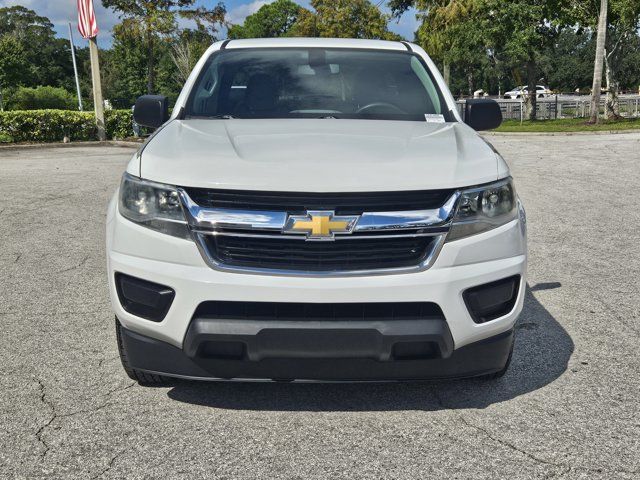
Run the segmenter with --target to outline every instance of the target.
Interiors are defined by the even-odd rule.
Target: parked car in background
[[[528,86],[519,86],[507,92],[505,92],[504,97],[506,99],[519,99],[527,95],[528,95]],[[553,93],[548,87],[541,85],[536,85],[536,94],[538,98],[544,98],[549,96]]]

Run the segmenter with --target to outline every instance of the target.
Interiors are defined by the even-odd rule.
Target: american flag
[[[78,12],[78,28],[82,37],[86,39],[95,37],[99,32],[92,0],[77,0]]]

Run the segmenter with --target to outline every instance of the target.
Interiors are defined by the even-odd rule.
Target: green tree
[[[275,2],[264,5],[255,13],[247,17],[242,25],[231,25],[228,30],[228,38],[234,39],[245,38],[268,38],[286,36],[297,21],[301,13],[304,9],[290,0],[276,0]]]
[[[40,85],[47,85],[62,86],[68,89],[73,89],[73,73],[68,42],[60,38],[56,38],[52,23],[45,17],[37,15],[34,11],[21,6],[0,8],[0,37],[11,36],[17,41],[24,56],[25,61],[20,69],[21,77],[21,84],[34,87]]]
[[[536,84],[541,81],[539,63],[541,56],[555,41],[561,29],[560,13],[561,9],[559,0],[514,0],[507,2],[500,0],[479,0],[478,5],[477,16],[482,20],[478,23],[484,32],[487,47],[502,54],[506,57],[513,68],[525,70],[529,94],[526,99],[528,120],[536,120]]]
[[[628,63],[628,57],[633,57],[640,27],[640,2],[636,0],[612,0],[597,2],[587,2],[572,0],[565,7],[565,13],[568,23],[576,23],[582,25],[594,33],[599,41],[594,54],[595,61],[593,71],[592,106],[591,122],[598,122],[600,89],[604,73],[606,84],[607,98],[605,104],[605,117],[618,117],[618,103],[619,77],[624,77],[626,73],[622,70],[623,64],[633,71],[633,64]]]
[[[0,38],[0,110],[4,110],[4,96],[6,91],[19,85],[22,75],[22,70],[26,62],[26,58],[21,44],[13,36],[5,35]]]
[[[136,98],[146,93],[148,88],[147,76],[149,66],[145,41],[145,34],[138,22],[133,19],[126,19],[113,28],[113,44],[111,50],[101,52],[104,97],[114,105],[120,108],[128,108],[135,103]],[[154,55],[158,56],[158,47],[154,47]],[[154,59],[154,80],[157,66]],[[163,43],[158,46],[163,49]]]
[[[595,42],[590,30],[570,28],[566,28],[561,31],[553,44],[539,56],[538,65],[543,75],[553,89],[565,92],[572,92],[577,89],[585,90],[591,85],[593,73],[593,59],[595,55]]]
[[[195,0],[103,0],[103,5],[119,12],[128,21],[127,25],[134,30],[134,35],[141,39],[144,46],[146,62],[147,93],[153,93],[155,89],[156,71],[156,65],[162,53],[162,41],[168,38],[178,30],[177,17],[179,16],[196,22],[198,29],[215,33],[218,26],[223,23],[226,12],[224,5],[220,3],[211,9],[203,7],[194,7]]]
[[[416,40],[432,57],[436,61],[442,63],[446,82],[450,84],[450,66],[453,65],[458,77],[462,76],[467,83],[464,87],[457,81],[453,89],[467,90],[469,95],[473,94],[479,80],[478,73],[488,68],[487,51],[484,47],[484,40],[481,32],[475,24],[474,11],[475,4],[473,0],[418,0],[413,4],[419,11],[418,17],[422,22],[416,33]]]
[[[400,36],[388,30],[389,16],[382,13],[379,8],[367,0],[311,0],[311,5],[315,11],[302,10],[297,21],[290,31],[295,36],[378,39],[395,40],[402,40]]]

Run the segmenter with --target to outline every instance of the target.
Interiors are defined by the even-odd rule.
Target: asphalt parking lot
[[[142,388],[127,378],[119,363],[105,279],[104,220],[106,205],[133,150],[120,146],[0,149],[0,432],[0,478],[461,478],[638,478],[640,474],[640,279],[640,194],[640,132],[617,135],[533,136],[489,136],[510,163],[528,214],[530,259],[528,292],[524,312],[519,322],[513,364],[505,378],[491,382],[474,380],[418,384],[382,384],[180,383],[164,388]]]

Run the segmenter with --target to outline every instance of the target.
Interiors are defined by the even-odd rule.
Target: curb
[[[502,136],[570,136],[593,135],[611,135],[640,134],[640,129],[629,129],[627,130],[605,130],[597,131],[553,132],[495,132],[491,131],[482,133],[485,135]]]
[[[137,148],[141,146],[144,142],[140,142],[119,140],[109,140],[104,142],[96,141],[82,141],[66,143],[58,142],[53,143],[13,144],[0,145],[0,150],[25,149],[59,148],[89,147],[112,146],[116,146],[128,148],[134,147]]]

